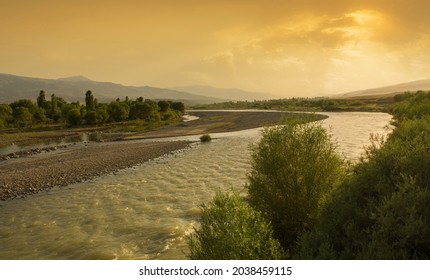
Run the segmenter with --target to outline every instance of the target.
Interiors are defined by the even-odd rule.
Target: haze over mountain
[[[126,86],[109,82],[96,82],[82,76],[78,76],[56,79],[44,79],[18,76],[7,74],[0,74],[0,103],[8,102],[12,102],[18,99],[27,99],[36,100],[40,90],[44,90],[48,96],[54,94],[68,101],[80,101],[84,100],[86,90],[91,90],[96,98],[102,101],[110,101],[119,98],[124,99],[127,95],[131,100],[140,97],[152,99],[167,99],[177,101],[182,101],[189,104],[222,102],[223,99],[201,96],[185,92],[175,90],[145,86],[140,87],[132,86]]]
[[[64,1],[46,1],[20,0],[16,1],[2,1],[0,12],[1,29],[0,60],[0,73],[10,73],[22,76],[49,78],[54,77],[67,77],[78,73],[99,81],[110,81],[125,85],[152,85],[162,88],[192,85],[210,85],[221,88],[238,88],[261,92],[268,92],[284,97],[308,97],[342,93],[367,88],[373,88],[389,84],[393,81],[411,81],[430,77],[430,1],[426,0],[333,0],[329,2],[318,0],[255,0],[215,1],[188,0],[138,1],[90,1],[86,0]]]
[[[219,88],[215,87],[198,85],[192,86],[172,87],[171,89],[190,93],[203,96],[230,100],[241,101],[247,101],[272,99],[276,99],[280,97],[268,93],[256,92],[252,92],[239,89],[235,88]]]
[[[338,95],[335,95],[335,97],[348,97],[346,98],[355,97],[359,97],[374,96],[394,94],[406,92],[408,91],[413,92],[421,90],[430,90],[430,79],[425,79],[421,80],[414,81],[381,87],[376,88],[354,91]]]

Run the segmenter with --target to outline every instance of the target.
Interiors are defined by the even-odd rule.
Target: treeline
[[[140,97],[135,100],[131,100],[127,97],[123,100],[118,99],[109,103],[104,103],[100,102],[95,98],[89,89],[85,94],[85,105],[78,102],[67,103],[64,99],[53,94],[47,100],[45,91],[41,90],[36,102],[26,99],[18,100],[9,104],[0,104],[0,128],[25,127],[31,126],[35,124],[60,123],[64,123],[70,126],[87,125],[91,125],[140,119],[149,122],[154,122],[174,120],[178,119],[185,112],[185,105],[181,102],[175,102],[162,100],[156,101]]]
[[[218,194],[211,203],[202,206],[201,226],[189,239],[190,259],[411,259],[430,259],[430,92],[416,92],[397,95],[390,111],[393,115],[395,128],[386,140],[374,136],[373,143],[366,151],[359,163],[351,167],[343,163],[334,151],[334,146],[325,130],[318,124],[288,123],[284,126],[265,129],[261,140],[252,150],[252,166],[246,187],[247,195],[243,198],[238,195]]]
[[[327,111],[333,112],[340,111],[364,111],[368,112],[381,111],[385,111],[388,105],[393,103],[393,97],[368,98],[343,99],[325,98],[291,98],[267,100],[243,101],[233,101],[218,103],[193,106],[193,109],[270,109],[277,110],[300,111],[316,111],[314,112]]]

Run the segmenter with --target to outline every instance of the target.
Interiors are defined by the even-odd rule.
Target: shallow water
[[[249,160],[249,146],[259,140],[259,129],[238,132],[212,135],[215,140],[204,144],[194,144],[192,148],[175,154],[87,182],[52,190],[25,198],[0,203],[0,259],[184,259],[186,251],[186,237],[198,223],[199,205],[210,200],[218,190],[225,191],[233,190],[242,191],[250,167]],[[386,133],[385,127],[391,118],[388,114],[372,113],[329,113],[330,118],[323,121],[339,144],[339,151],[351,160],[356,160],[369,140],[370,133]],[[197,135],[185,139],[198,139]]]

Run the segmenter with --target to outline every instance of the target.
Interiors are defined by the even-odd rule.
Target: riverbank
[[[199,119],[164,127],[160,129],[143,133],[139,133],[122,139],[127,141],[118,141],[97,143],[95,142],[64,145],[57,149],[50,148],[24,152],[16,157],[8,156],[6,160],[0,161],[0,201],[25,196],[58,186],[65,186],[111,173],[121,169],[127,168],[181,149],[187,148],[191,142],[181,141],[147,142],[139,142],[140,139],[161,138],[204,134],[211,133],[236,131],[277,124],[283,119],[297,115],[279,112],[261,111],[236,111],[232,112],[218,111],[200,111],[191,113]],[[314,118],[321,119],[326,116],[315,115]]]
[[[321,114],[313,114],[293,113],[277,111],[227,111],[208,111],[189,111],[189,114],[198,117],[198,119],[187,122],[166,126],[156,130],[143,133],[139,133],[129,136],[123,138],[123,140],[149,139],[154,138],[176,137],[181,136],[198,135],[214,133],[239,131],[249,129],[279,124],[282,120],[299,116],[304,115],[311,120],[320,120],[328,117]]]
[[[58,186],[64,186],[83,181],[114,172],[118,170],[133,166],[187,147],[189,146],[189,142],[181,141],[173,142],[135,142],[137,143],[126,142],[91,143],[84,145],[78,145],[72,146],[47,154],[40,154],[28,157],[16,159],[0,162],[0,200],[6,200],[18,197],[22,197]]]

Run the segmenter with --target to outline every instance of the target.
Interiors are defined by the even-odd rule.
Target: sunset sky
[[[110,0],[77,0],[73,1],[51,0],[0,0],[0,73],[46,78],[57,78],[78,75],[83,75],[96,81],[109,81],[126,85],[147,85],[159,87],[194,85],[206,85],[272,93],[283,97],[300,96],[316,96],[350,91],[430,78],[430,0],[281,0],[199,0],[116,1]]]

